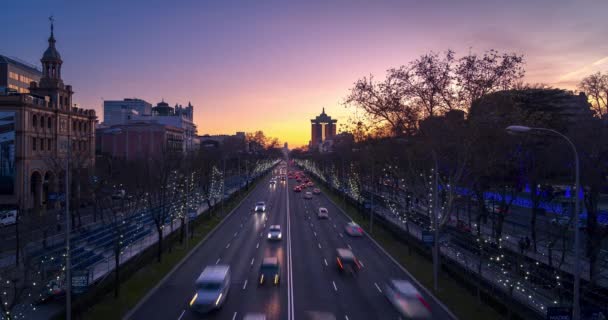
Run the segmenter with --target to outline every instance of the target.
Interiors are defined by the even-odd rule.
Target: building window
[[[47,147],[48,151],[51,151],[52,149],[52,140],[49,138],[47,142]]]
[[[13,79],[14,80],[19,81],[19,75],[17,73],[11,72],[9,70],[9,78]]]
[[[48,129],[52,129],[52,121],[50,117],[47,119],[48,126],[47,124],[48,128]]]
[[[40,150],[43,151],[44,151],[45,147],[44,149],[44,140],[46,139],[42,138],[40,140]]]
[[[44,116],[41,116],[40,119],[40,127],[43,128],[44,128],[45,123],[45,119]]]
[[[35,152],[36,148],[36,142],[37,142],[35,137],[33,137],[32,140],[32,150],[34,150]]]
[[[32,120],[32,126],[35,127],[37,126],[37,116],[35,115],[33,115]]]

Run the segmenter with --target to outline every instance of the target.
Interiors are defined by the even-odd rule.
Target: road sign
[[[433,245],[434,243],[434,234],[430,231],[423,230],[421,235],[421,239],[425,245]]]
[[[72,292],[76,294],[82,293],[85,292],[88,286],[89,275],[88,270],[73,270],[72,273]]]
[[[549,307],[547,308],[546,319],[549,320],[571,320],[572,318],[572,308],[570,307]]]

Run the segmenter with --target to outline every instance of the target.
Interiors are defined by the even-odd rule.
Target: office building
[[[1,55],[0,56],[0,88],[6,88],[19,93],[29,93],[30,82],[39,82],[42,76],[42,72],[35,66],[22,61],[16,58],[11,58]]]
[[[121,100],[108,100],[104,101],[103,109],[104,125],[110,126],[122,124],[126,124],[128,121],[132,120],[134,115],[152,115],[152,105],[144,100],[135,98],[128,98]]]

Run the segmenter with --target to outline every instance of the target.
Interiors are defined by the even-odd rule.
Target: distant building
[[[68,156],[72,159],[72,172],[86,178],[90,176],[94,163],[96,114],[94,110],[81,109],[72,106],[72,86],[64,84],[61,75],[62,59],[55,46],[56,41],[51,24],[51,34],[48,40],[48,46],[41,59],[43,71],[38,80],[35,69],[22,66],[18,68],[13,64],[8,64],[8,71],[19,75],[20,87],[27,83],[20,77],[25,75],[34,81],[29,81],[28,94],[22,90],[16,90],[22,93],[6,92],[0,95],[0,206],[28,209],[56,208],[59,204],[56,197],[63,188],[62,180],[64,175],[62,164]],[[81,188],[74,187],[72,192],[79,193]],[[78,183],[76,178],[73,183]]]
[[[246,136],[244,132],[236,132],[236,135],[228,135],[224,134],[216,135],[211,135],[207,134],[198,137],[200,142],[200,148],[208,148],[219,147],[226,144],[234,144],[236,148],[241,148],[243,152],[245,148]]]
[[[331,117],[326,114],[323,107],[322,113],[314,119],[311,119],[311,140],[309,146],[310,149],[318,148],[320,144],[336,135],[336,126],[337,120],[332,119]]]
[[[104,101],[103,116],[105,125],[110,126],[124,124],[131,120],[134,115],[152,115],[152,105],[144,100],[135,98],[128,98],[123,100],[108,100]]]
[[[105,155],[115,158],[123,159],[129,161],[134,161],[144,159],[154,159],[166,154],[183,152],[183,129],[157,123],[135,122],[98,129],[96,133],[96,139],[97,153],[101,155]]]
[[[29,93],[30,82],[34,82],[38,83],[43,73],[35,66],[14,58],[10,58],[2,55],[0,55],[0,88],[7,88],[15,91],[19,93]]]
[[[193,112],[194,108],[190,103],[185,107],[176,104],[176,107],[171,107],[166,102],[162,101],[152,108],[152,115],[134,115],[130,118],[132,122],[142,122],[163,124],[164,125],[179,128],[183,130],[183,152],[189,152],[198,150],[199,146],[199,141],[197,141],[197,128],[193,121]]]
[[[350,133],[344,132],[336,135],[329,139],[327,139],[319,145],[319,152],[324,153],[339,152],[344,148],[348,149],[352,149],[354,142],[354,136]]]

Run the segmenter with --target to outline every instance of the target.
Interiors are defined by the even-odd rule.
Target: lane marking
[[[345,320],[349,320],[348,316],[346,314],[345,316]]]
[[[360,259],[359,261],[359,265],[360,263],[361,267],[365,267],[362,261]]]
[[[319,249],[323,248],[322,247],[320,243],[318,243],[318,244]]]
[[[326,266],[328,266],[328,263],[326,259],[324,258],[325,267]]]
[[[336,228],[337,228],[336,224],[334,224],[333,227]]]
[[[333,286],[335,291],[337,291],[338,290],[336,285],[335,281],[332,281]]]
[[[182,310],[182,311],[179,317],[178,316],[178,320],[181,320],[184,314],[185,314],[185,310]]]
[[[351,251],[352,249],[352,248],[350,244],[347,244],[348,247]]]
[[[381,294],[382,292],[382,290],[381,289],[375,281],[374,284],[377,289]]]
[[[256,245],[256,249],[259,248],[259,241]]]
[[[252,267],[254,263],[254,258],[252,258],[251,263]]]
[[[221,258],[218,258],[216,262],[216,265],[220,262]]]
[[[230,243],[228,243],[225,248],[228,249],[230,247]]]
[[[313,232],[315,237],[317,237],[317,236],[316,232]]]
[[[289,198],[289,194],[287,191],[286,196],[287,223],[287,235],[288,233],[287,242],[287,260],[288,282],[288,320],[294,320],[294,315],[293,281],[292,258],[291,235],[290,222],[290,211]]]
[[[237,312],[234,312],[232,319],[233,320],[235,320],[237,315]]]
[[[344,237],[342,233],[339,233],[340,237],[344,238],[342,237]]]
[[[246,279],[245,281],[242,289],[245,290],[247,285],[248,280]]]
[[[239,232],[235,232],[234,235],[234,237],[237,237],[238,233]]]

